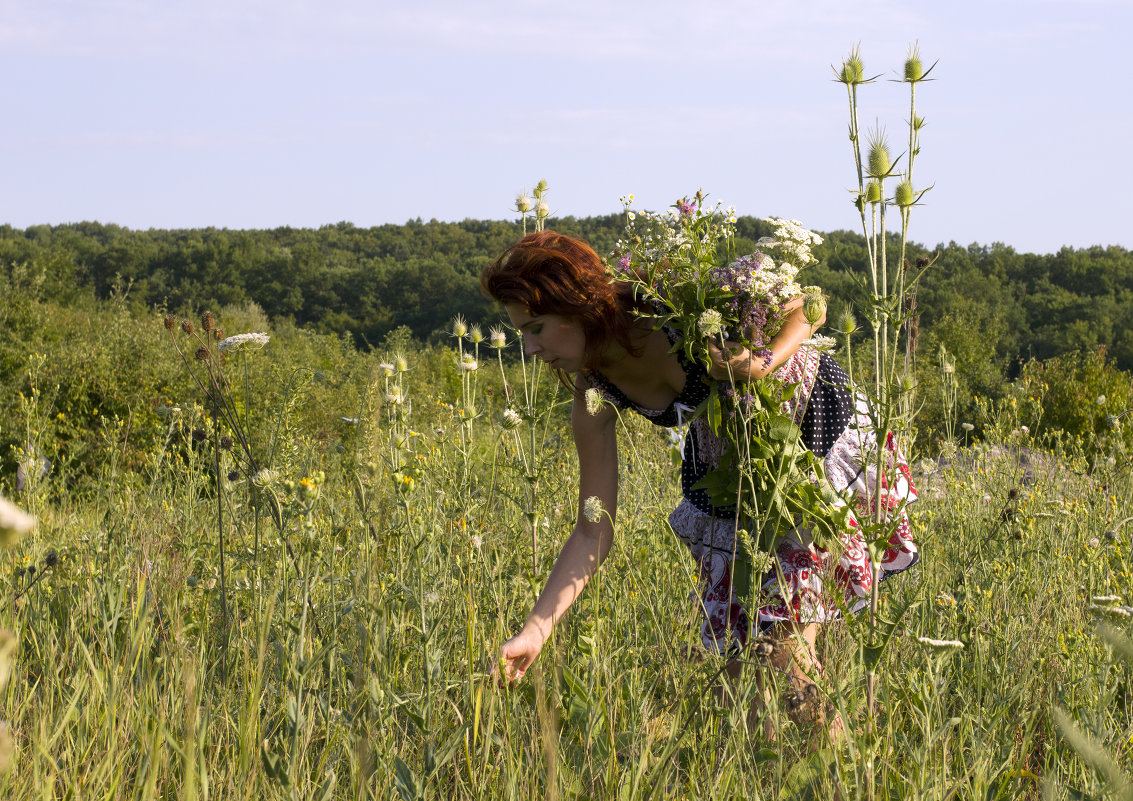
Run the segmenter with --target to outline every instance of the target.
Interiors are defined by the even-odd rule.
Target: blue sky
[[[859,42],[867,73],[883,79],[861,91],[862,127],[883,126],[896,153],[904,152],[907,88],[892,82],[914,40],[936,79],[918,89],[918,110],[926,121],[914,179],[919,187],[934,185],[912,220],[911,238],[919,242],[1005,243],[1023,252],[1104,244],[1132,247],[1133,107],[1126,56],[1133,41],[1133,0],[922,2],[819,0],[772,4],[752,0],[492,2],[472,0],[306,0],[0,0],[0,95],[5,113],[0,135],[0,221],[16,226],[94,220],[136,228],[305,226],[347,221],[364,226],[412,219],[508,218],[515,193],[546,177],[553,214],[582,216],[618,211],[620,195],[634,193],[639,207],[660,208],[700,187],[746,214],[792,216],[821,231],[859,226],[846,189],[856,182],[846,130],[847,100],[831,69]]]

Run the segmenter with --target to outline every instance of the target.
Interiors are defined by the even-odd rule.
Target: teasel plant
[[[495,352],[503,393],[504,407],[497,421],[502,439],[509,439],[514,448],[514,460],[512,464],[521,476],[524,496],[521,504],[530,535],[532,572],[538,572],[538,537],[539,513],[537,507],[539,485],[546,460],[543,445],[549,435],[551,412],[558,403],[559,382],[551,382],[550,399],[546,398],[547,378],[543,363],[536,359],[527,361],[521,332],[508,326],[496,326],[490,329],[487,344]],[[547,180],[538,181],[532,193],[533,199],[521,193],[516,205],[522,216],[523,231],[526,236],[526,217],[529,210],[534,216],[534,231],[543,231],[550,212],[545,196],[548,190]],[[522,384],[521,392],[509,382],[503,356],[504,352],[513,341],[518,346]],[[509,341],[507,330],[512,330],[515,336]]]
[[[867,666],[867,703],[872,731],[876,700],[877,673],[886,648],[903,612],[899,610],[896,620],[883,621],[879,615],[880,561],[901,511],[886,518],[887,503],[882,502],[884,491],[894,483],[887,448],[882,445],[892,431],[898,450],[908,447],[912,419],[916,412],[913,374],[915,333],[910,325],[916,314],[914,290],[919,279],[932,264],[932,259],[918,259],[915,267],[911,267],[905,255],[912,211],[931,187],[916,189],[913,172],[921,147],[920,135],[925,123],[916,108],[916,88],[928,79],[936,64],[925,69],[916,44],[910,49],[897,82],[909,87],[908,138],[906,152],[894,158],[884,128],[878,124],[863,137],[859,116],[858,88],[876,82],[878,76],[867,77],[858,46],[834,70],[835,80],[846,87],[849,106],[849,134],[858,185],[851,190],[866,244],[869,275],[862,282],[869,296],[868,308],[863,310],[873,334],[873,373],[869,388],[879,445],[869,456],[877,470],[869,494],[873,501],[871,519],[863,528],[869,546],[873,575],[867,627],[854,627]],[[891,259],[887,217],[894,208],[900,217],[899,248]],[[848,342],[854,326],[847,325],[845,335]],[[852,350],[847,346],[847,359],[853,360]]]

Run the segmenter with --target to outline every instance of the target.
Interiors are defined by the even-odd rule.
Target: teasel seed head
[[[240,475],[239,470],[232,470],[227,474],[227,478],[230,482],[234,482],[238,480]]]
[[[841,313],[838,319],[836,326],[838,332],[843,335],[848,336],[854,333],[857,329],[857,322],[852,312],[848,308]]]
[[[531,211],[533,205],[533,201],[531,197],[527,195],[526,191],[522,191],[516,196],[515,206],[516,210],[522,214],[525,214]]]
[[[52,568],[58,564],[59,558],[57,552],[52,549],[45,554],[43,565],[45,569]]]
[[[215,326],[215,319],[213,313],[207,310],[201,314],[201,327],[206,332],[212,331]]]
[[[195,358],[199,361],[206,361],[210,358],[210,354],[209,350],[207,346],[202,345],[196,349],[195,354]]]
[[[213,331],[214,338],[217,342],[224,340],[224,332],[218,328]]]
[[[541,179],[535,186],[533,190],[533,194],[536,200],[541,199],[544,193],[547,191],[548,185],[546,179]]]
[[[827,306],[826,300],[820,288],[816,286],[809,286],[804,288],[804,313],[808,322],[813,326],[815,325],[825,317]]]
[[[468,338],[469,342],[475,345],[481,343],[484,339],[481,327],[478,325],[473,325],[469,327]]]
[[[197,428],[192,431],[192,440],[197,443],[204,442],[207,438],[207,433],[202,429]]]
[[[535,206],[535,214],[538,219],[542,220],[549,216],[549,206],[547,202],[543,200],[539,200]]]
[[[902,180],[896,188],[894,198],[896,205],[902,208],[906,208],[914,204],[915,194],[911,181],[906,180]]]
[[[220,447],[224,450],[231,450],[233,446],[233,441],[232,437],[228,435],[223,435],[220,440]]]
[[[923,65],[919,56],[919,50],[915,45],[910,51],[904,65],[904,81],[914,83],[920,81],[924,76]]]
[[[844,60],[841,69],[838,73],[838,81],[848,85],[857,85],[863,82],[864,78],[864,65],[860,56],[859,49],[855,47],[851,52]]]
[[[468,326],[463,316],[458,314],[453,318],[450,330],[453,337],[460,338],[464,337],[468,332]]]
[[[925,256],[916,257],[915,264],[918,269],[923,269],[928,267],[931,263],[931,259]]]
[[[864,197],[866,202],[873,204],[881,203],[882,195],[882,191],[880,181],[873,179],[868,182]]]
[[[507,346],[507,339],[505,331],[501,328],[497,326],[490,329],[489,345],[498,350]]]
[[[870,137],[868,156],[868,174],[873,178],[882,178],[888,175],[892,168],[892,160],[887,141],[883,133],[876,131]]]
[[[166,315],[164,318],[164,327],[169,331],[173,331],[175,328],[177,323],[176,318],[172,315]]]
[[[195,331],[195,327],[191,321],[187,319],[183,319],[181,322],[181,328],[183,332],[188,335],[192,335]]]

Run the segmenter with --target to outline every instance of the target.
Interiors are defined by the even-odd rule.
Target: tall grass
[[[753,674],[740,680],[735,704],[719,702],[720,663],[693,658],[696,569],[663,522],[678,493],[664,435],[630,419],[622,427],[625,490],[613,556],[523,684],[503,689],[489,678],[491,654],[520,622],[574,518],[575,466],[564,414],[549,412],[534,442],[546,464],[539,495],[539,535],[533,545],[523,470],[491,466],[524,463],[515,438],[499,424],[508,395],[489,372],[480,376],[470,436],[456,349],[417,349],[408,355],[402,395],[412,404],[389,404],[380,366],[393,352],[324,361],[320,380],[298,360],[316,354],[279,337],[249,360],[249,441],[275,479],[216,478],[211,442],[192,442],[207,410],[187,384],[133,420],[160,433],[134,453],[118,420],[106,419],[97,472],[81,483],[54,469],[18,499],[40,517],[36,531],[0,557],[8,598],[0,608],[0,627],[12,630],[19,646],[0,716],[10,722],[16,753],[0,784],[4,797],[225,798],[704,798],[865,797],[867,776],[877,798],[1103,797],[1113,782],[1064,743],[1053,716],[1056,705],[1126,772],[1129,768],[1128,670],[1094,634],[1095,617],[1129,628],[1120,611],[1097,611],[1094,597],[1119,597],[1100,606],[1121,610],[1133,597],[1128,464],[1091,472],[1091,454],[1048,453],[1025,441],[1008,409],[979,422],[992,441],[922,465],[917,525],[926,557],[917,576],[886,583],[878,614],[919,601],[896,630],[877,688],[876,737],[866,737],[865,680],[851,622],[826,628],[821,649],[851,735],[839,750],[817,750],[778,708],[780,739],[770,742],[746,726],[746,703],[757,691]],[[47,428],[54,409],[41,396],[11,426],[27,433]],[[228,550],[228,623],[220,606],[219,533]],[[963,649],[938,650],[916,638],[961,641]],[[503,361],[513,388],[523,384],[516,365]],[[145,335],[161,339],[160,323],[149,319]],[[217,532],[217,497],[226,509]]]

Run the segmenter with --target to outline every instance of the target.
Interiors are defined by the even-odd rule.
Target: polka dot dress
[[[889,433],[882,444],[887,468],[877,491],[876,460],[866,469],[864,454],[877,453],[878,443],[866,402],[850,390],[848,376],[832,358],[804,345],[776,371],[775,378],[802,386],[783,407],[799,426],[805,445],[822,458],[828,479],[837,491],[852,499],[856,511],[870,516],[882,505],[893,531],[879,570],[882,580],[913,566],[919,559],[904,506],[916,499],[906,462]],[[704,615],[700,638],[707,649],[722,653],[744,648],[751,628],[751,616],[732,592],[732,555],[736,546],[732,512],[713,508],[705,492],[691,487],[718,465],[725,444],[713,434],[704,417],[690,423],[683,447],[682,501],[668,518],[675,533],[686,544],[700,568],[700,592],[697,601]],[[761,630],[783,621],[820,622],[838,617],[840,606],[854,610],[866,606],[874,577],[865,543],[852,513],[838,554],[816,547],[805,530],[796,530],[782,540],[775,554],[776,566],[763,577],[754,613]],[[641,408],[596,370],[584,376],[613,405],[638,412],[657,425],[669,427],[683,424],[710,392],[704,369],[677,351],[686,379],[684,388],[669,406],[660,410]],[[670,342],[677,343],[680,334],[666,327]]]

